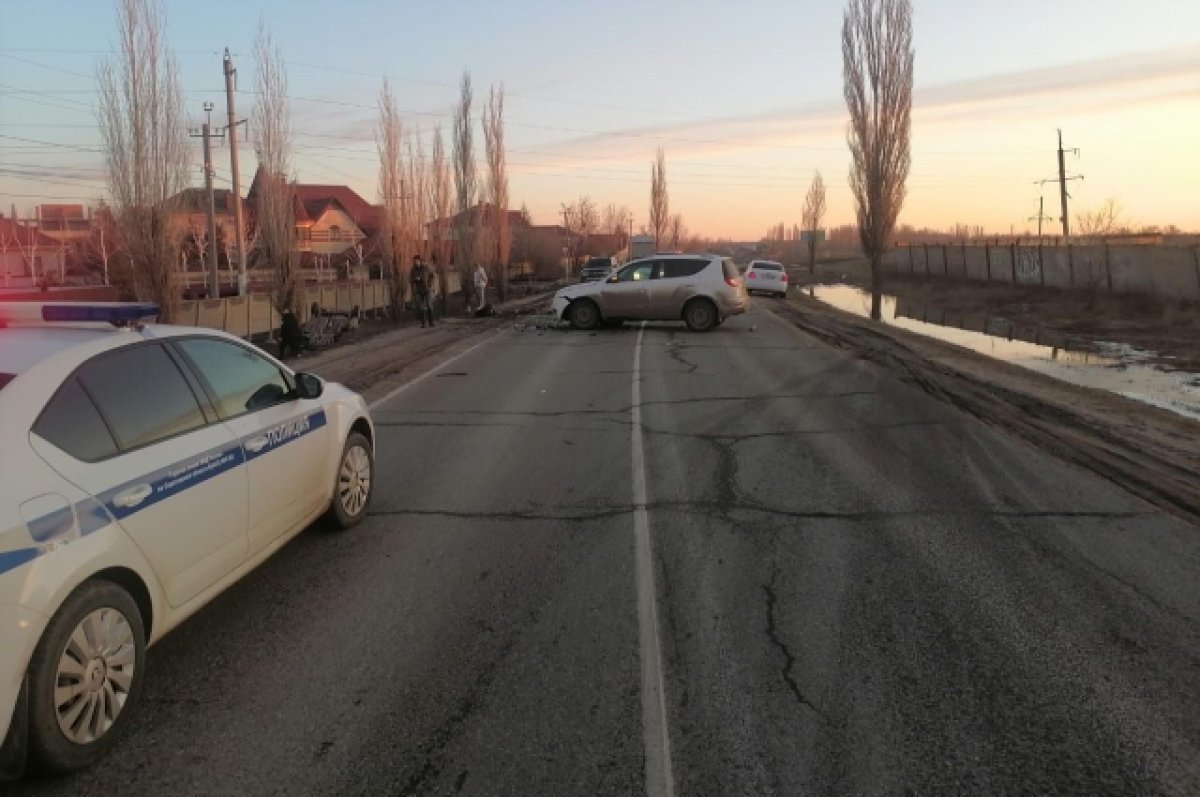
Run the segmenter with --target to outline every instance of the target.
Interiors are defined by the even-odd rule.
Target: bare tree
[[[442,302],[442,311],[445,316],[447,305],[448,283],[446,279],[446,266],[449,255],[447,237],[446,223],[451,211],[452,196],[451,175],[451,166],[446,156],[442,132],[440,126],[435,127],[430,167],[429,194],[430,214],[433,222],[430,233],[433,238],[431,254],[437,258],[437,270]]]
[[[815,273],[815,252],[817,235],[822,223],[826,210],[826,191],[822,175],[818,170],[814,176],[807,193],[802,214],[802,225],[808,236],[808,251],[810,270],[810,274]]]
[[[1123,209],[1120,203],[1114,198],[1109,197],[1100,207],[1076,215],[1076,232],[1078,236],[1091,237],[1110,235],[1125,231],[1129,228],[1123,218]]]
[[[669,202],[665,171],[665,153],[662,147],[658,147],[656,156],[656,160],[652,165],[652,179],[650,209],[650,227],[655,238],[656,249],[660,248],[666,236],[669,219]]]
[[[682,241],[686,238],[688,233],[686,225],[681,214],[677,213],[670,217],[668,228],[668,234],[669,248],[673,250],[679,249]]]
[[[488,103],[484,110],[483,123],[486,157],[489,175],[488,190],[493,218],[489,227],[492,232],[492,242],[494,246],[495,279],[501,301],[507,299],[508,268],[512,242],[508,216],[508,183],[506,165],[504,120],[504,88],[502,83],[498,91],[493,86],[490,91]]]
[[[290,179],[292,143],[292,135],[287,78],[281,54],[264,21],[260,21],[254,47],[257,101],[252,113],[257,158],[267,177],[256,194],[255,223],[258,237],[257,260],[271,269],[271,301],[278,312],[294,309],[298,264],[295,219],[295,188]]]
[[[157,302],[163,321],[171,321],[177,297],[171,279],[178,244],[168,224],[171,202],[187,184],[189,163],[188,140],[177,64],[166,46],[164,12],[158,0],[117,0],[118,41],[115,56],[102,62],[98,69],[99,97],[98,119],[104,146],[108,188],[114,219],[129,256],[135,293],[141,299]]]
[[[570,279],[572,269],[575,263],[575,241],[578,229],[579,212],[578,203],[561,203],[561,212],[563,219],[563,225],[565,233],[565,241],[560,254],[560,260],[564,254],[566,261],[564,269],[564,279]]]
[[[478,194],[478,186],[471,115],[473,96],[472,82],[469,71],[464,71],[460,86],[460,99],[454,113],[453,152],[455,193],[457,202],[457,216],[455,226],[455,259],[464,296],[470,297],[471,285],[470,277],[474,259],[477,230],[476,220],[472,216],[472,208]]]
[[[405,256],[408,247],[404,200],[403,126],[390,81],[385,76],[378,99],[379,115],[376,143],[379,159],[379,192],[384,214],[382,229],[381,256],[388,275],[389,297],[393,317],[400,318],[404,306],[406,282]]]
[[[623,246],[628,246],[628,238],[630,231],[631,214],[627,206],[619,206],[614,203],[610,203],[603,209],[600,225],[601,229],[610,234],[618,236],[620,241],[624,242]]]
[[[599,218],[596,204],[589,195],[581,195],[574,207],[575,211],[575,227],[582,240],[583,254],[593,254],[590,250],[590,235],[597,230]]]
[[[852,159],[850,179],[864,254],[870,259],[872,279],[872,318],[879,319],[882,293],[882,261],[906,195],[905,184],[911,163],[910,142],[914,50],[912,43],[912,9],[910,0],[848,0],[842,32],[844,94],[850,116],[847,139]]]

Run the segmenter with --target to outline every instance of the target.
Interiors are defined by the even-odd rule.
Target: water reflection
[[[1061,332],[1016,323],[984,314],[971,314],[925,306],[884,294],[882,312],[883,323],[935,338],[1081,386],[1109,391],[1200,420],[1200,381],[1196,374],[1164,371],[1141,361],[1155,356],[1152,352],[1139,351],[1117,344],[1100,344],[1103,353],[1098,353],[1084,342]],[[832,306],[869,318],[871,293],[852,286],[809,286],[809,295]]]

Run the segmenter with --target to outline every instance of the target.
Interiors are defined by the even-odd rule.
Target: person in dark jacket
[[[409,279],[420,316],[422,329],[426,326],[427,319],[430,327],[434,326],[432,299],[432,286],[433,276],[432,272],[422,261],[420,255],[414,255],[412,267],[410,271]]]
[[[287,359],[289,352],[293,356],[298,356],[305,343],[305,338],[295,314],[289,309],[284,312],[281,317],[280,338],[280,359]]]

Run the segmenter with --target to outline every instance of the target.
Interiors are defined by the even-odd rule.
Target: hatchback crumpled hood
[[[556,297],[572,300],[585,296],[594,295],[600,293],[606,283],[605,281],[594,281],[596,282],[581,283],[560,289],[555,293]]]

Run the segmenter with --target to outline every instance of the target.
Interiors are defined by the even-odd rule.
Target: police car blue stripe
[[[70,506],[63,507],[39,518],[28,521],[27,526],[30,536],[35,542],[44,543],[67,535],[75,526],[75,514]]]
[[[243,447],[239,444],[211,450],[114,487],[97,496],[107,510],[118,520],[123,519],[244,464],[245,458]],[[153,492],[136,506],[122,507],[115,504],[114,499],[123,492],[143,484],[148,484]]]
[[[113,519],[102,503],[90,497],[79,502],[74,506],[79,526],[80,535],[85,536],[100,530],[112,523]]]
[[[310,414],[268,427],[244,438],[234,445],[218,447],[114,487],[93,498],[89,497],[76,503],[72,509],[62,508],[27,523],[29,533],[34,542],[45,543],[70,534],[77,521],[81,537],[105,528],[115,519],[120,520],[233,469],[252,459],[262,456],[327,425],[327,416],[323,409]],[[0,575],[35,559],[52,547],[44,545],[37,548],[25,548],[0,552]],[[120,493],[142,484],[150,484],[152,494],[135,507],[118,507],[112,502]],[[267,446],[253,453],[244,447],[246,442],[266,435]]]
[[[295,418],[252,434],[242,439],[243,445],[264,436],[267,438],[267,446],[257,451],[253,451],[247,448],[245,453],[247,461],[266,455],[291,442],[315,431],[326,425],[326,414],[322,409],[308,415]]]
[[[24,548],[10,551],[0,552],[0,575],[21,566],[36,558],[41,554],[39,548]]]

